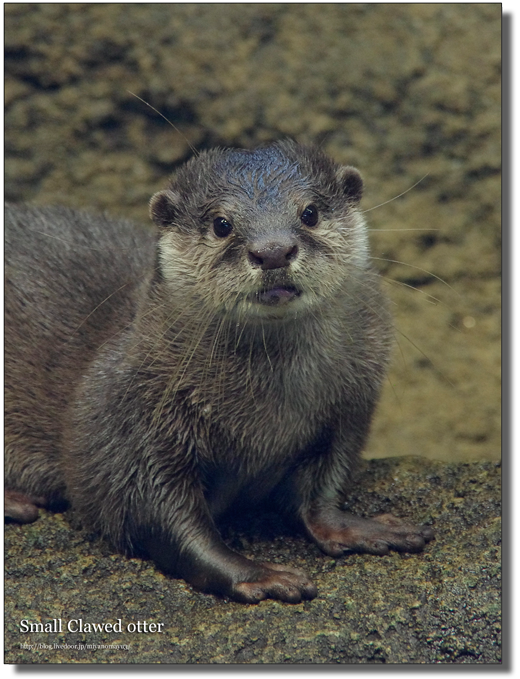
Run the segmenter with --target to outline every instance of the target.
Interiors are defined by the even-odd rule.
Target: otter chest
[[[205,425],[207,455],[224,464],[228,459],[234,463],[243,457],[252,458],[247,464],[262,468],[274,461],[290,460],[300,450],[307,447],[318,434],[320,430],[332,420],[340,398],[333,382],[318,371],[285,370],[284,372],[267,371],[263,374],[250,374],[246,380],[235,380],[232,372],[220,386],[220,393],[207,392],[197,408]]]

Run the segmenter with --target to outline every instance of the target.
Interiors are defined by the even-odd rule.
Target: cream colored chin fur
[[[286,304],[270,306],[256,303],[252,296],[263,287],[261,271],[248,265],[234,267],[233,277],[228,275],[221,282],[216,276],[209,286],[205,274],[208,256],[216,256],[225,245],[225,240],[200,236],[200,241],[183,247],[181,236],[176,231],[167,231],[160,239],[159,246],[161,270],[175,297],[183,296],[187,301],[200,290],[204,290],[204,302],[208,302],[208,311],[222,312],[236,316],[242,320],[290,318],[310,310],[336,291],[350,270],[362,271],[366,269],[369,257],[368,238],[365,220],[357,210],[353,209],[345,219],[324,221],[316,232],[316,238],[323,240],[337,253],[337,259],[345,265],[340,272],[337,267],[331,267],[330,271],[321,271],[323,280],[304,263],[312,260],[312,252],[297,258],[289,267],[289,276],[301,294]],[[179,290],[179,281],[183,281],[183,287]]]

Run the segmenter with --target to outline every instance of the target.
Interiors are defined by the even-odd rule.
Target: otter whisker
[[[410,187],[401,193],[394,197],[377,205],[362,211],[362,214],[364,214],[387,204],[396,200],[415,188],[419,184],[430,174],[427,173],[422,177]]]
[[[461,296],[457,291],[444,280],[435,274],[427,270],[417,266],[401,261],[387,258],[383,258],[372,256],[371,259],[379,261],[393,263],[402,265],[422,272],[434,278],[440,282],[458,295]]]

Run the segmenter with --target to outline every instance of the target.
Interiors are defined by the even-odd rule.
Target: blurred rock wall
[[[396,343],[394,362],[382,399],[367,452],[370,457],[411,454],[443,459],[498,459],[500,452],[500,125],[501,5],[495,4],[5,4],[5,192],[8,200],[85,206],[146,222],[150,194],[164,186],[170,172],[196,149],[218,145],[251,146],[285,136],[320,145],[338,161],[356,165],[365,177],[366,191],[362,206],[367,212],[375,265],[381,270],[394,304]],[[179,131],[130,93],[137,94],[166,117]]]

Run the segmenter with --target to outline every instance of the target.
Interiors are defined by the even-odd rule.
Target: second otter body
[[[34,519],[34,505],[68,499],[86,522],[124,552],[147,552],[161,567],[201,588],[251,603],[269,597],[294,602],[315,596],[316,588],[303,572],[279,565],[254,563],[229,549],[220,538],[214,520],[241,502],[254,503],[268,497],[300,522],[308,534],[326,553],[337,556],[349,550],[383,553],[392,548],[418,552],[432,536],[430,528],[408,525],[389,515],[367,521],[339,510],[363,447],[387,365],[391,343],[391,322],[377,276],[370,268],[365,227],[358,210],[363,185],[356,169],[337,165],[318,150],[283,141],[254,151],[214,150],[194,158],[175,174],[168,189],[153,197],[150,211],[158,233],[153,235],[130,225],[61,209],[8,208],[6,334],[6,504],[12,519]]]

